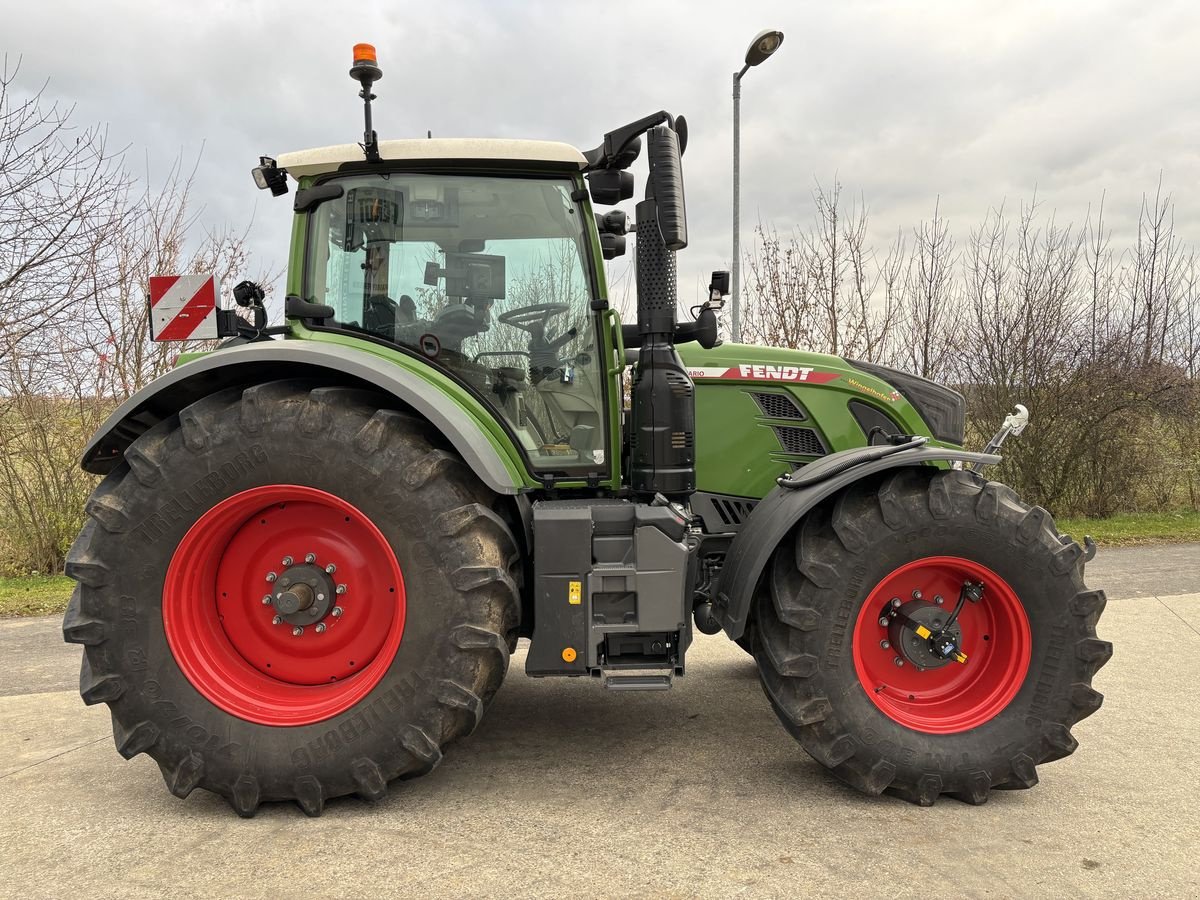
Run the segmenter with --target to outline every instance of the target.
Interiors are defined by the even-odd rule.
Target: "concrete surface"
[[[1088,581],[1101,588],[1123,583],[1151,595],[1114,600],[1101,621],[1101,635],[1117,643],[1115,658],[1095,679],[1106,705],[1074,730],[1082,746],[1073,757],[1040,768],[1041,784],[1031,791],[999,792],[978,809],[945,798],[929,810],[888,798],[864,798],[827,776],[782,730],[761,693],[751,659],[721,637],[701,638],[689,656],[689,675],[666,694],[609,695],[592,683],[526,679],[522,653],[479,730],[450,751],[441,767],[428,777],[393,787],[388,799],[373,807],[354,799],[330,802],[322,819],[308,820],[292,805],[269,805],[250,821],[238,820],[222,800],[198,791],[186,802],[171,797],[147,756],[125,763],[112,748],[106,707],[84,708],[74,692],[79,649],[58,644],[57,621],[41,619],[0,622],[0,867],[0,898],[157,896],[188,897],[506,896],[741,896],[1192,897],[1200,895],[1200,707],[1193,692],[1200,670],[1200,573],[1173,594],[1157,589],[1164,566],[1157,549],[1125,552],[1102,573],[1098,559]],[[1200,557],[1172,552],[1182,579]]]

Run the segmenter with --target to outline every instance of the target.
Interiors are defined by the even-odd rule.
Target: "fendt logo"
[[[741,377],[746,378],[792,381],[806,381],[813,372],[812,368],[789,366],[757,365],[742,364],[738,366]]]
[[[734,380],[802,382],[824,384],[840,377],[840,373],[819,370],[811,367],[759,364],[740,364],[735,367],[693,367],[688,369],[688,375],[694,379],[711,379]]]

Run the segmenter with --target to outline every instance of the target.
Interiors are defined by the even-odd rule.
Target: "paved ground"
[[[83,708],[74,692],[79,650],[58,643],[57,622],[43,619],[0,622],[0,875],[0,898],[141,896],[204,897],[485,896],[791,896],[833,893],[850,896],[1200,896],[1200,821],[1194,807],[1200,788],[1200,705],[1194,700],[1200,667],[1200,545],[1103,553],[1089,569],[1089,582],[1115,597],[1101,623],[1101,635],[1117,642],[1117,653],[1095,682],[1107,696],[1103,710],[1074,729],[1082,747],[1074,756],[1041,769],[1042,783],[1032,791],[998,793],[982,808],[944,800],[930,810],[858,795],[826,776],[780,728],[761,693],[750,658],[721,638],[702,638],[689,656],[689,675],[667,694],[610,695],[593,684],[524,678],[522,652],[480,730],[452,750],[433,775],[399,786],[376,808],[352,799],[330,803],[320,820],[307,820],[290,804],[264,808],[254,820],[240,821],[217,799],[199,792],[185,802],[169,796],[148,757],[126,763],[113,751],[105,707]]]

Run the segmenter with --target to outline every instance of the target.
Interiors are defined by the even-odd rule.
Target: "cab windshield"
[[[384,173],[343,177],[344,195],[317,206],[310,219],[305,292],[308,299],[334,308],[333,327],[365,333],[412,351],[467,385],[505,421],[525,451],[534,470],[595,473],[604,463],[603,381],[598,346],[583,208],[570,197],[575,187],[569,179]]]

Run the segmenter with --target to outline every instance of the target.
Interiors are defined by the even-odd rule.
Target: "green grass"
[[[29,576],[13,578],[0,578],[0,618],[22,616],[36,616],[60,614],[65,611],[74,583],[64,576]]]
[[[1125,514],[1103,519],[1055,519],[1059,530],[1082,542],[1084,534],[1090,535],[1100,545],[1113,546],[1200,541],[1200,511],[1181,511],[1177,512]]]

